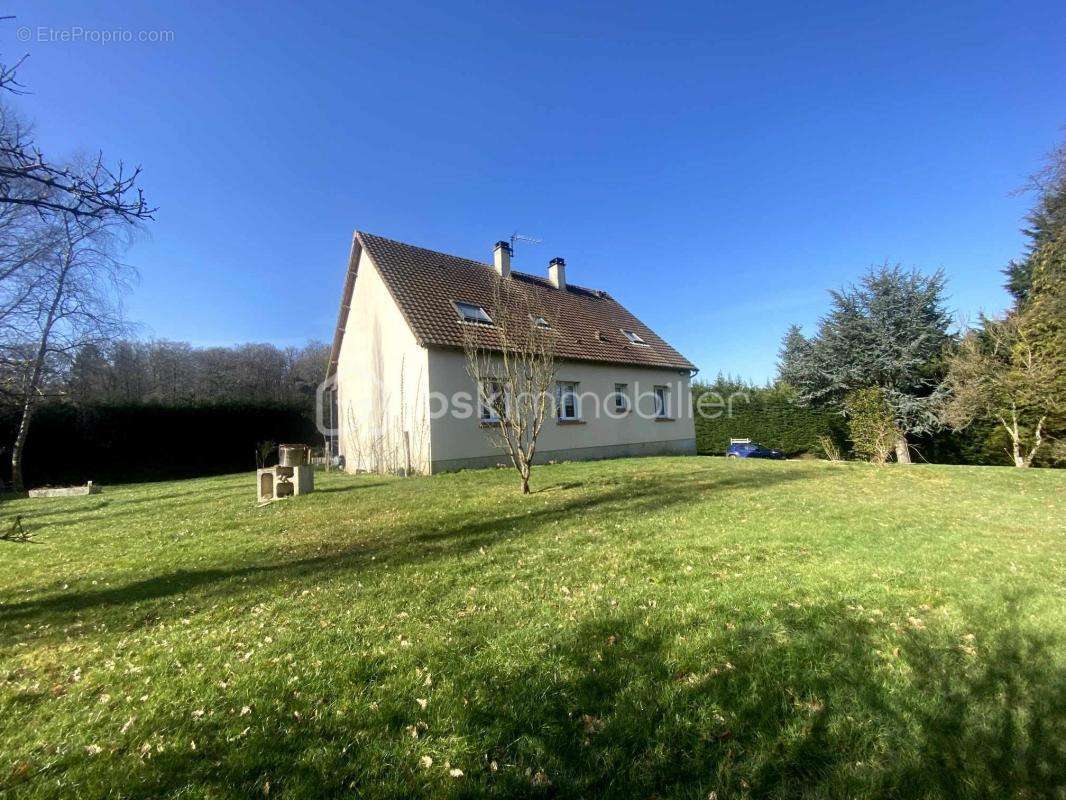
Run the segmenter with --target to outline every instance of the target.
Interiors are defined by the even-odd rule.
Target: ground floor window
[[[559,382],[557,385],[557,407],[558,419],[563,420],[577,420],[580,416],[580,412],[577,393],[578,384],[575,382]]]
[[[479,397],[479,420],[483,422],[498,422],[505,409],[505,397],[502,383],[496,380],[482,380],[480,384]]]
[[[655,417],[660,418],[667,418],[669,415],[669,389],[665,386],[654,386]]]
[[[621,413],[629,411],[628,385],[623,383],[616,383],[614,387],[614,407],[616,412]]]

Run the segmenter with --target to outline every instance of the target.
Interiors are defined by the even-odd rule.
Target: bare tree
[[[152,219],[155,209],[148,206],[138,182],[141,167],[127,169],[120,161],[113,167],[107,165],[99,152],[94,158],[74,164],[64,165],[48,161],[36,144],[31,128],[10,112],[0,114],[0,206],[15,205],[29,207],[45,217],[64,217],[75,220],[118,220],[132,222]],[[22,60],[10,66],[0,64],[0,90],[15,94],[23,93],[16,74]]]
[[[506,452],[520,476],[522,493],[527,495],[538,440],[547,413],[553,406],[553,395],[556,379],[556,339],[549,310],[540,306],[533,292],[515,278],[495,278],[492,307],[488,311],[492,324],[464,323],[464,348],[468,372],[477,386],[479,419],[494,445]]]
[[[17,403],[18,392],[14,387],[17,381],[13,379],[24,359],[18,348],[10,347],[16,343],[24,344],[23,327],[35,301],[42,275],[39,265],[54,248],[54,231],[43,225],[38,217],[28,207],[0,204],[0,341],[10,345],[0,350],[0,387],[5,401]]]
[[[323,376],[326,372],[330,354],[330,346],[314,339],[301,348],[286,348],[285,353],[287,364],[287,380],[289,392],[313,398]]]
[[[160,402],[186,401],[191,400],[195,392],[196,366],[193,362],[193,349],[189,343],[157,340],[148,344],[146,348],[147,380],[147,399]]]
[[[944,421],[958,431],[979,418],[993,419],[1006,431],[1011,443],[1010,455],[1016,467],[1028,467],[1046,440],[1045,426],[1049,418],[1062,412],[1064,400],[1056,389],[1056,366],[1036,349],[1023,321],[1018,315],[1012,314],[1001,320],[985,319],[980,329],[967,332],[950,358],[947,384],[952,392],[943,412]]]
[[[53,248],[36,263],[33,291],[20,310],[21,321],[10,339],[0,344],[14,362],[22,358],[19,371],[21,417],[11,455],[12,481],[15,491],[23,491],[22,462],[27,435],[34,411],[50,375],[70,362],[81,348],[89,344],[101,345],[117,338],[124,330],[121,312],[121,295],[135,275],[134,271],[116,258],[123,245],[116,225],[101,220],[77,221],[64,216],[46,230]]]
[[[148,372],[144,349],[128,341],[118,341],[109,353],[108,374],[108,399],[126,402],[143,401],[147,393],[148,381]]]

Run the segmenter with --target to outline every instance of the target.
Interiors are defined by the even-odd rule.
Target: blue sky
[[[1024,245],[1019,229],[1030,198],[1013,194],[1062,135],[1066,121],[1066,7],[1062,3],[630,4],[189,3],[156,4],[8,2],[17,20],[0,24],[0,54],[31,54],[20,74],[33,93],[17,100],[50,155],[94,150],[144,166],[143,184],[158,217],[128,256],[143,276],[127,307],[147,336],[212,344],[258,341],[293,344],[331,337],[352,229],[357,228],[468,257],[490,261],[492,243],[516,230],[542,238],[544,244],[518,248],[515,268],[542,273],[551,257],[566,257],[570,281],[609,291],[710,375],[720,370],[760,380],[773,376],[779,339],[792,320],[811,328],[826,307],[826,292],[885,260],[948,273],[952,307],[969,316],[1006,307],[1000,269]],[[86,31],[172,31],[172,42],[58,41],[78,27]]]

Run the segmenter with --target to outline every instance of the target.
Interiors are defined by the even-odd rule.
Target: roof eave
[[[690,372],[698,372],[698,368],[686,359],[684,364],[674,363],[652,363],[605,358],[583,357],[563,355],[556,353],[553,358],[557,361],[567,361],[594,364],[620,366],[644,369],[672,370]],[[456,352],[464,352],[464,347],[447,343],[435,343],[431,342],[423,346],[435,350],[444,350]],[[488,346],[489,351],[494,349]]]
[[[325,378],[327,380],[335,374],[350,309],[350,305],[362,250],[362,246],[358,232],[354,232],[352,241],[341,302]]]

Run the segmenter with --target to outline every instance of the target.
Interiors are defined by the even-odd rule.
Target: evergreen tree
[[[1053,242],[1061,242],[1066,225],[1066,142],[1053,152],[1045,168],[1030,180],[1030,189],[1038,193],[1038,200],[1035,207],[1026,217],[1027,225],[1022,231],[1029,239],[1024,256],[1019,260],[1012,260],[1003,272],[1007,279],[1005,286],[1014,298],[1016,310],[1022,310],[1030,298],[1036,266],[1041,259],[1056,258],[1060,269],[1066,256],[1066,252],[1061,246],[1056,248]]]
[[[811,348],[811,343],[803,334],[799,325],[793,324],[789,328],[783,339],[782,346],[779,352],[779,381],[793,387],[801,385],[804,381],[804,376],[810,369],[809,363]]]
[[[821,321],[817,335],[808,339],[794,325],[784,337],[778,376],[794,388],[801,403],[842,408],[846,395],[858,389],[879,388],[897,432],[895,447],[898,462],[910,463],[907,435],[930,432],[939,426],[938,409],[942,394],[943,351],[950,338],[948,331],[950,316],[943,306],[944,278],[940,271],[931,276],[886,265],[869,270],[858,285],[831,292],[832,309]]]

